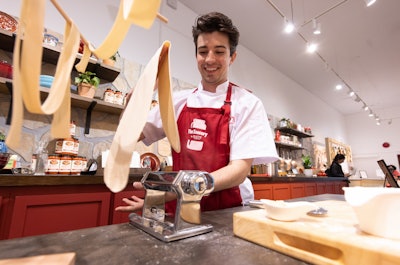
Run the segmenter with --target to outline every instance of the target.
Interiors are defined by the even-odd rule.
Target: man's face
[[[219,32],[213,32],[211,33],[203,33],[198,36],[197,43],[197,52],[196,56],[198,68],[201,75],[203,88],[208,91],[215,92],[216,87],[224,82],[228,80],[228,72],[230,64],[236,59],[236,52],[230,57],[230,49],[229,40],[227,35]]]

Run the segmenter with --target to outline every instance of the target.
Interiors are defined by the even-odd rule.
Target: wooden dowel
[[[161,21],[165,23],[168,23],[168,19],[164,16],[159,13],[157,13],[157,18]]]
[[[52,3],[65,20],[70,23],[73,23],[72,19],[71,19],[68,15],[61,7],[58,3],[57,0],[51,0]],[[157,13],[157,18],[163,22],[166,23],[168,23],[168,19],[164,16],[159,13]],[[80,37],[83,42],[88,46],[89,46],[89,43],[84,36],[80,33]]]
[[[72,19],[68,16],[68,15],[61,7],[58,3],[57,0],[51,0],[52,3],[65,20],[69,23],[73,23]],[[80,37],[83,42],[88,46],[89,46],[89,43],[84,36],[80,33]]]

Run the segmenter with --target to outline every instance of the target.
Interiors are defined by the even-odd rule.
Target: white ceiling
[[[191,9],[196,13],[201,14],[211,11],[219,11],[229,16],[240,31],[240,44],[244,46],[295,81],[325,102],[345,115],[363,112],[362,107],[364,102],[383,120],[395,117],[385,117],[385,108],[396,107],[400,99],[400,50],[400,0],[379,0],[373,5],[367,8],[364,0],[200,0],[180,0],[180,2]],[[289,35],[283,33],[283,19],[281,15],[291,19],[293,13],[293,20],[298,28],[296,33]],[[317,54],[309,54],[305,52],[306,41],[316,41],[319,45]],[[322,34],[317,36],[312,34],[313,22],[305,23],[316,17],[322,28]],[[358,102],[347,95],[350,86],[363,101]],[[335,91],[335,85],[342,80],[349,86],[339,91]]]

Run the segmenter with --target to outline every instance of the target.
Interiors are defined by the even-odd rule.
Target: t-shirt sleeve
[[[235,124],[232,129],[231,138],[231,160],[254,158],[253,164],[262,164],[276,161],[278,157],[269,122],[265,109],[261,101],[257,98],[252,106],[248,106],[244,107],[239,116],[236,117]]]
[[[157,105],[149,111],[147,121],[142,131],[143,135],[144,135],[144,139],[142,140],[145,145],[150,145],[153,143],[166,137],[163,127],[160,111],[159,105]],[[173,95],[173,101],[175,112],[175,116],[177,120],[179,115],[186,101],[188,94],[193,92],[191,90],[182,90],[184,91],[175,92]]]

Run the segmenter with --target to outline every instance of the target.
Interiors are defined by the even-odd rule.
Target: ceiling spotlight
[[[370,109],[369,116],[370,117],[374,117],[374,115]]]
[[[360,102],[361,100],[359,96],[357,94],[354,100],[356,102]]]
[[[321,34],[321,24],[314,19],[313,20],[313,33],[314,35],[318,35]]]
[[[313,53],[317,50],[317,46],[318,47],[316,43],[308,43],[307,46],[307,52],[309,53]]]
[[[338,84],[338,86],[337,84],[335,88],[337,89],[335,90],[340,90],[344,87],[343,86],[342,84]]]
[[[377,119],[376,125],[380,125],[380,121],[378,120]]]
[[[294,31],[295,27],[293,23],[285,18],[284,19],[285,26],[284,28],[284,32],[288,34],[292,33]]]
[[[355,95],[355,92],[353,91],[349,91],[348,95],[351,97]]]
[[[366,6],[368,7],[372,5],[377,1],[375,0],[365,0]]]
[[[388,125],[391,125],[392,124],[392,120],[391,118],[388,122]]]
[[[379,121],[379,118],[376,114],[375,116],[375,120]]]
[[[363,108],[366,112],[369,108],[368,106],[364,104]]]

